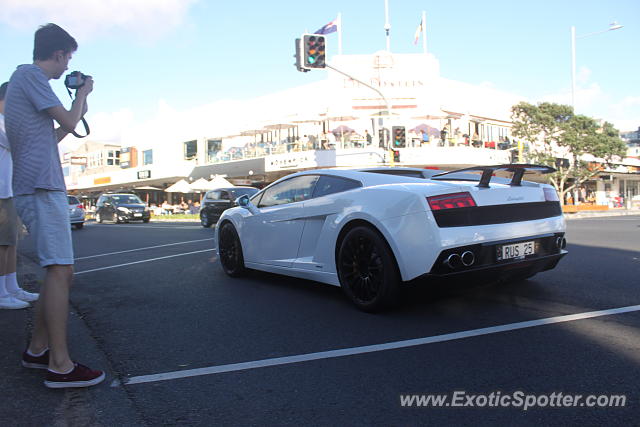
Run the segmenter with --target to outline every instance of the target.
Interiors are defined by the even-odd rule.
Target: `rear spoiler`
[[[523,164],[507,164],[505,165],[479,166],[449,171],[437,174],[431,176],[432,179],[455,173],[478,171],[482,171],[482,175],[478,184],[478,187],[485,188],[489,188],[489,183],[494,173],[501,170],[513,173],[512,179],[510,183],[511,186],[521,186],[521,182],[524,174],[528,172],[532,172],[544,174],[552,173],[556,171],[556,169],[545,165]]]

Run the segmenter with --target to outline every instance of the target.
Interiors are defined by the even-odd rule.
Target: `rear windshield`
[[[368,170],[364,172],[392,175],[408,177],[415,178],[426,179],[421,171],[405,170]]]
[[[76,205],[80,204],[79,200],[74,196],[67,196],[68,198],[68,204],[72,205]]]

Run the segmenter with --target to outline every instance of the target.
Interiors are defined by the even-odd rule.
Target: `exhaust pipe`
[[[459,255],[455,253],[450,255],[449,256],[444,262],[445,265],[454,270],[460,268],[460,267],[462,263],[460,255]]]
[[[462,255],[461,257],[461,261],[464,266],[468,267],[474,264],[475,260],[475,256],[473,252],[469,251],[465,251]]]
[[[556,241],[556,245],[558,249],[565,249],[567,243],[565,238],[561,236],[562,237],[557,237]]]

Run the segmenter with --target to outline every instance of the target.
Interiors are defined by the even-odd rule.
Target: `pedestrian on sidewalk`
[[[68,351],[67,333],[69,306],[69,292],[72,284],[74,260],[66,189],[58,152],[58,142],[74,129],[87,110],[87,98],[93,89],[93,79],[88,76],[81,77],[71,108],[66,110],[51,88],[48,80],[59,79],[66,70],[73,53],[77,50],[77,42],[65,30],[54,24],[47,24],[37,29],[34,41],[33,64],[19,65],[11,77],[6,95],[5,116],[6,131],[13,158],[13,191],[16,210],[36,243],[36,249],[40,264],[46,271],[40,297],[35,308],[34,330],[28,347],[23,354],[22,366],[47,370],[45,385],[50,388],[85,387],[100,383],[105,377],[104,372],[93,370],[72,361]],[[61,126],[55,129],[54,120]]]
[[[12,197],[12,160],[8,141],[6,137],[4,122],[4,101],[8,85],[7,81],[0,86],[0,309],[20,309],[29,307],[29,303],[38,299],[38,294],[25,291],[18,285],[16,273],[16,252],[18,225],[18,220]]]

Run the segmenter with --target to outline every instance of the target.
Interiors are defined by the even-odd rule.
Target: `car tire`
[[[101,217],[100,213],[97,213],[96,216],[96,222],[98,223],[102,223],[103,221],[102,217]]]
[[[210,228],[212,224],[209,220],[208,215],[200,213],[200,219],[201,225],[205,228]]]
[[[234,226],[231,223],[227,222],[219,229],[218,242],[218,255],[220,259],[222,267],[226,274],[232,277],[241,277],[246,271],[240,239]]]
[[[376,312],[392,306],[397,303],[401,280],[399,271],[393,254],[385,239],[373,228],[365,226],[357,226],[347,232],[338,247],[336,263],[339,281],[344,292],[351,301],[361,310],[368,312]]]
[[[74,224],[75,228],[79,230],[80,229],[82,229],[84,224],[82,223],[76,223],[78,224]]]
[[[149,223],[150,219],[143,219],[143,221],[142,219],[143,223]]]

